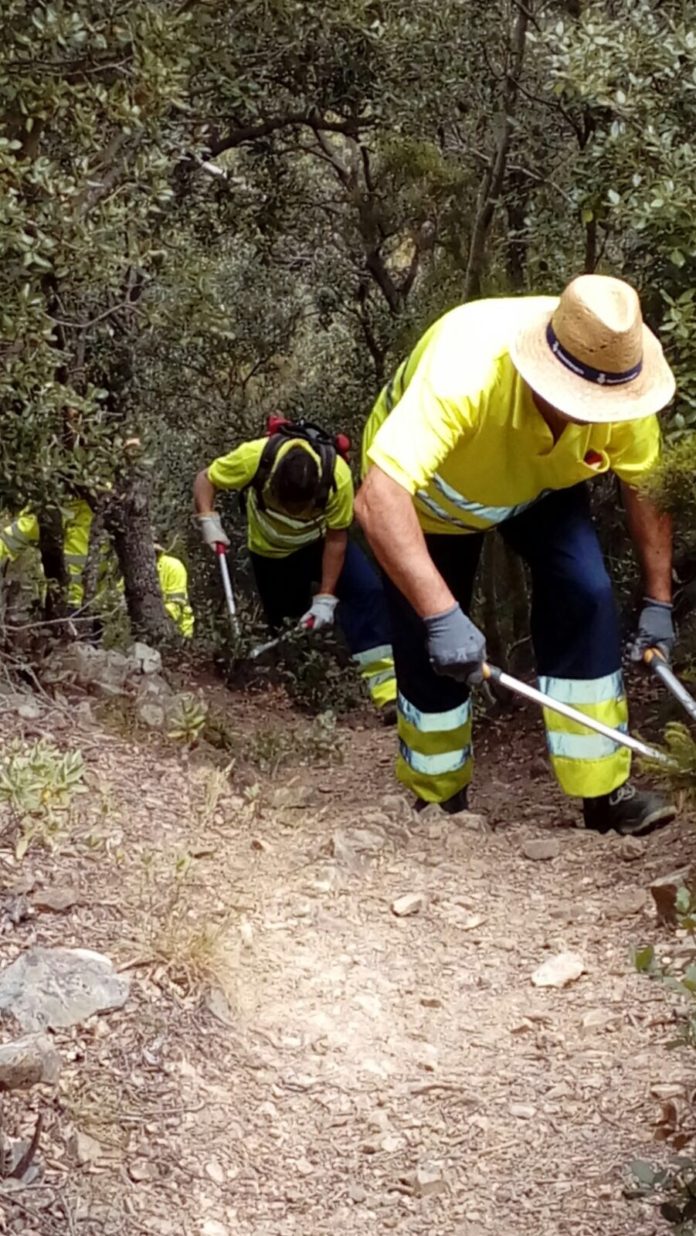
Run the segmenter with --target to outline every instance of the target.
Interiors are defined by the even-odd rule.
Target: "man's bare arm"
[[[214,507],[215,493],[215,489],[208,477],[207,470],[203,469],[197,475],[195,479],[193,494],[196,512],[200,514],[207,514],[213,511]]]
[[[356,516],[380,564],[417,613],[423,618],[438,614],[452,608],[456,603],[452,593],[432,561],[409,493],[379,468],[373,465],[356,495],[355,506]]]
[[[637,556],[642,570],[645,595],[659,602],[670,603],[672,596],[672,525],[670,516],[659,511],[653,501],[643,493],[622,482],[622,491],[628,526]]]
[[[320,587],[320,595],[335,595],[339,579],[344,566],[348,540],[348,534],[346,530],[328,529],[325,536],[322,561],[322,577]]]

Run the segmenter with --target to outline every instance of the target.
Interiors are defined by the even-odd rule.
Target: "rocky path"
[[[695,1057],[686,1047],[671,1051],[673,997],[633,971],[631,952],[643,942],[687,959],[689,946],[657,926],[647,890],[652,878],[682,864],[694,844],[682,825],[640,843],[600,838],[571,828],[568,810],[545,777],[536,735],[516,719],[485,738],[478,776],[477,816],[458,826],[430,811],[415,818],[390,781],[392,736],[372,729],[346,731],[342,766],[285,768],[276,778],[228,779],[205,756],[187,764],[171,746],[129,742],[85,722],[69,735],[90,764],[93,811],[65,837],[55,855],[32,849],[20,865],[0,849],[5,901],[22,883],[29,913],[0,938],[5,962],[34,945],[85,946],[108,954],[131,980],[125,1007],[54,1037],[65,1064],[60,1082],[11,1101],[4,1120],[19,1133],[43,1110],[42,1177],[27,1187],[0,1186],[5,1229],[22,1236],[136,1236],[348,1236],[396,1231],[406,1236],[646,1236],[667,1231],[653,1202],[626,1199],[627,1163],[666,1152],[654,1141],[664,1099],[691,1094]],[[543,963],[570,951],[582,973],[563,988],[536,986],[531,977]],[[47,885],[75,889],[76,901],[60,914],[39,909]],[[270,725],[268,711],[249,704],[245,728]],[[30,732],[62,735],[46,709]]]

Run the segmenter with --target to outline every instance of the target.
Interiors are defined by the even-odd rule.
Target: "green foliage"
[[[628,1192],[631,1197],[647,1197],[657,1194],[660,1198],[660,1214],[670,1224],[675,1225],[674,1236],[696,1236],[696,1168],[690,1159],[674,1156],[666,1166],[656,1166],[644,1160],[633,1160],[629,1169],[633,1180]]]
[[[282,657],[278,664],[278,670],[289,697],[297,707],[316,715],[331,710],[339,715],[365,704],[365,699],[362,686],[357,671],[352,664],[347,664],[344,651],[328,636],[320,644],[315,636],[309,639],[305,633],[290,629],[283,644]]]
[[[18,739],[7,745],[0,758],[0,803],[5,805],[19,822],[21,831],[16,844],[17,857],[22,858],[32,843],[37,842],[50,846],[65,828],[74,796],[86,792],[84,781],[85,765],[80,751],[63,752],[49,741],[42,739],[29,745]]]
[[[97,490],[109,484],[121,459],[127,425],[107,415],[124,329],[142,328],[145,320],[135,304],[161,257],[160,219],[172,196],[170,163],[182,144],[182,113],[188,62],[186,8],[164,0],[123,0],[107,7],[85,1],[36,5],[25,0],[10,0],[3,10],[3,40],[0,49],[0,168],[4,189],[0,211],[0,328],[4,361],[0,375],[0,500],[16,509],[28,501],[58,502],[67,485]]]
[[[641,761],[645,768],[656,781],[669,788],[672,794],[681,793],[686,804],[692,805],[696,800],[696,741],[688,727],[680,722],[670,722],[664,729],[664,741],[660,750],[670,758],[670,764],[648,760]]]
[[[682,532],[690,539],[696,524],[696,434],[689,433],[668,445],[659,464],[654,470],[644,488],[663,510],[669,512],[680,519]]]
[[[680,387],[674,427],[696,424],[696,357],[693,346],[693,276],[696,265],[696,145],[692,142],[696,123],[696,39],[681,4],[640,0],[614,16],[604,3],[584,4],[580,21],[562,20],[548,27],[541,40],[549,57],[550,85],[579,143],[567,189],[586,229],[593,228],[592,255],[640,286],[653,325],[661,325]]]
[[[260,771],[274,777],[283,766],[298,764],[328,764],[341,762],[343,758],[342,737],[338,731],[334,714],[329,710],[318,715],[309,726],[290,726],[286,724],[257,729],[245,740],[240,740],[244,758]]]

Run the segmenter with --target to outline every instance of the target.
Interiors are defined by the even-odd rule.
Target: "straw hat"
[[[526,322],[509,349],[514,366],[533,390],[559,411],[580,422],[611,422],[635,420],[655,413],[667,405],[675,393],[675,380],[658,340],[642,320],[639,297],[632,287],[619,279],[598,275],[582,275],[573,280],[558,298],[537,298]]]

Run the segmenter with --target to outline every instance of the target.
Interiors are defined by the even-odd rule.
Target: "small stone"
[[[516,1103],[512,1102],[509,1109],[511,1116],[517,1119],[526,1120],[533,1119],[536,1114],[536,1109],[532,1104]]]
[[[152,1165],[143,1160],[138,1160],[128,1166],[128,1176],[136,1183],[140,1183],[149,1181],[153,1179],[154,1174]]]
[[[51,1039],[45,1035],[34,1035],[0,1045],[0,1093],[12,1090],[27,1089],[39,1083],[53,1084],[59,1079],[62,1063],[59,1053],[55,1050]]]
[[[201,1236],[229,1236],[229,1229],[226,1224],[214,1219],[207,1219],[202,1223],[201,1230]]]
[[[426,996],[422,996],[420,999],[420,1004],[426,1008],[442,1008],[442,1002],[438,997]]]
[[[85,1166],[96,1162],[104,1156],[104,1148],[98,1141],[86,1133],[77,1129],[69,1141],[69,1148],[78,1165]]]
[[[555,838],[549,837],[547,838],[539,838],[529,839],[522,843],[522,851],[525,857],[533,861],[546,861],[554,859],[558,857],[560,853],[560,842]]]
[[[403,894],[392,903],[392,912],[398,917],[405,917],[418,914],[425,905],[425,898],[422,894],[414,893]]]
[[[29,721],[38,719],[41,715],[41,708],[38,703],[32,700],[25,700],[15,709],[17,716],[23,719]]]
[[[557,955],[547,961],[537,968],[532,975],[532,982],[534,986],[562,988],[577,980],[585,972],[585,965],[579,954],[569,951]]]
[[[666,1100],[685,1096],[685,1087],[677,1083],[665,1083],[663,1084],[655,1084],[650,1087],[650,1093],[655,1097],[662,1100]]]
[[[156,730],[160,730],[164,728],[166,720],[165,710],[161,704],[144,699],[137,701],[135,709],[136,718],[139,723],[150,729]]]
[[[79,893],[75,889],[64,886],[53,886],[36,892],[32,898],[33,905],[41,912],[65,913],[79,902]]]
[[[382,796],[380,800],[380,806],[386,812],[398,818],[404,818],[409,820],[413,813],[412,803],[404,796],[398,794],[390,793]]]
[[[314,1175],[315,1169],[312,1163],[305,1157],[301,1157],[300,1159],[296,1160],[294,1165],[296,1170],[299,1175],[306,1178]]]
[[[217,1185],[222,1186],[225,1180],[225,1173],[219,1161],[215,1160],[210,1160],[205,1166],[205,1172],[209,1179]]]
[[[597,1008],[587,1012],[582,1019],[582,1027],[584,1030],[601,1029],[618,1020],[617,1013],[607,1009]]]
[[[367,1192],[362,1186],[350,1183],[348,1187],[348,1198],[356,1204],[364,1202],[367,1196]]]
[[[646,850],[646,843],[638,837],[627,836],[622,838],[619,844],[618,851],[620,856],[624,861],[629,862],[636,861],[644,857]]]
[[[216,987],[209,990],[205,998],[205,1003],[208,1010],[216,1019],[224,1025],[230,1027],[236,1025],[233,1013],[226,995],[221,988]]]
[[[422,1163],[415,1171],[415,1192],[422,1197],[433,1196],[443,1192],[446,1188],[446,1182],[440,1165],[436,1163]]]
[[[284,786],[277,786],[270,793],[270,806],[276,809],[298,809],[312,805],[315,800],[315,792],[311,786],[296,784],[292,784]]]
[[[383,833],[367,828],[358,828],[350,831],[347,835],[348,843],[356,850],[362,852],[375,853],[383,849],[386,843],[386,838]]]
[[[477,833],[485,834],[490,832],[488,817],[480,813],[476,813],[471,811],[462,811],[451,814],[448,818],[455,823],[458,828]]]
[[[668,925],[674,925],[678,920],[678,915],[676,902],[679,889],[690,883],[691,873],[690,868],[683,868],[655,880],[650,886],[650,891],[655,904],[659,921]]]
[[[394,1153],[402,1149],[405,1144],[404,1138],[394,1134],[389,1133],[380,1139],[381,1149],[387,1153]]]
[[[647,894],[643,889],[633,888],[617,894],[613,900],[607,907],[605,911],[605,917],[612,919],[621,919],[639,913],[644,909],[647,902]]]

